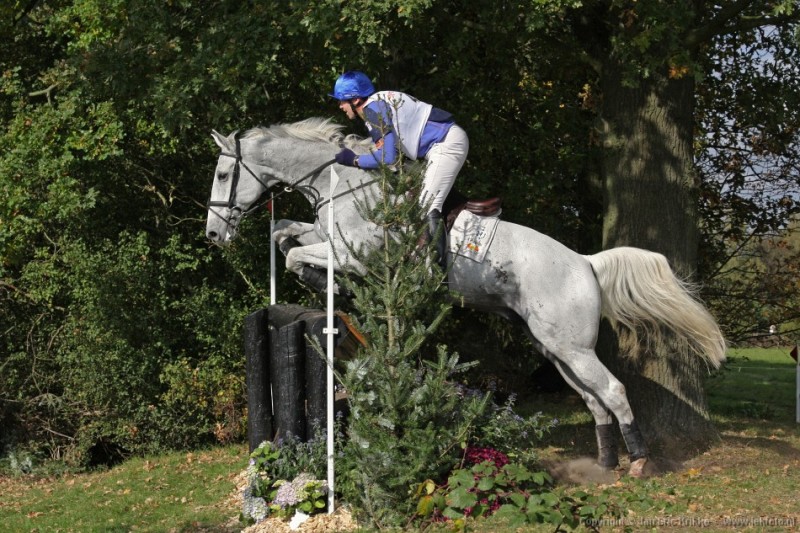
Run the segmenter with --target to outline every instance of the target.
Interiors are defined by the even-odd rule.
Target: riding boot
[[[603,467],[609,469],[614,469],[619,465],[618,456],[618,450],[615,425],[612,423],[610,424],[596,425],[595,429],[597,438],[598,448],[598,464]]]
[[[447,255],[446,244],[447,238],[445,229],[442,222],[442,213],[438,210],[434,209],[427,214],[428,227],[427,234],[429,243],[431,239],[436,239],[434,245],[434,249],[436,256],[434,259],[445,272],[447,271]]]
[[[647,457],[648,451],[641,433],[635,420],[634,420],[629,424],[620,424],[620,429],[632,462],[633,461]]]

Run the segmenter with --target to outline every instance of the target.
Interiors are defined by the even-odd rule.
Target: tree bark
[[[606,64],[603,73],[602,85],[603,93],[601,135],[604,145],[601,167],[604,180],[604,212],[603,247],[636,246],[664,254],[680,277],[689,277],[696,271],[698,236],[696,198],[697,183],[693,167],[693,148],[692,144],[694,81],[690,76],[671,80],[665,72],[633,87],[624,86],[622,65]],[[718,437],[710,420],[701,379],[706,365],[675,338],[662,348],[650,348],[635,362],[618,353],[615,333],[610,325],[604,323],[598,345],[600,357],[613,373],[625,384],[635,417],[652,451],[659,455],[676,458],[686,452],[702,449]]]

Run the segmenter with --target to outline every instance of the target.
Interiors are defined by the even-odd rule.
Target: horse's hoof
[[[631,462],[629,470],[628,475],[635,478],[643,478],[645,475],[644,471],[648,458],[644,457]]]

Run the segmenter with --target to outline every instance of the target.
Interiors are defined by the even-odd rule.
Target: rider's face
[[[361,114],[361,104],[363,104],[363,99],[357,98],[359,99],[347,100],[343,100],[339,102],[339,108],[347,115],[348,119],[353,120],[357,116]]]

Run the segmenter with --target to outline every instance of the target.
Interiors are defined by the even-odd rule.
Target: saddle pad
[[[483,261],[494,236],[499,219],[499,215],[490,217],[476,215],[465,210],[457,216],[450,234],[450,253],[465,257],[477,262]]]

